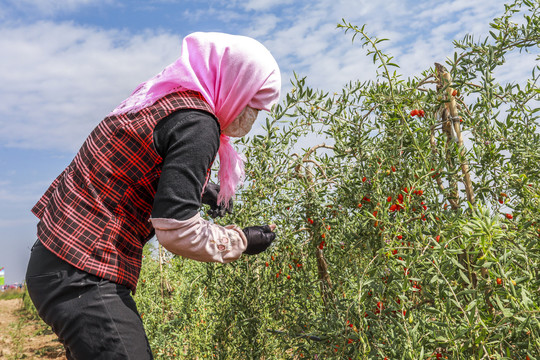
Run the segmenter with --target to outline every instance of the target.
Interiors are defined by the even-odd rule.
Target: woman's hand
[[[227,213],[232,214],[233,203],[232,198],[229,202],[227,207],[222,205],[217,202],[220,186],[212,183],[208,183],[202,196],[202,203],[206,204],[210,206],[210,208],[207,212],[210,217],[214,218],[219,217],[223,217]]]
[[[255,226],[244,228],[243,231],[248,241],[247,247],[244,253],[249,255],[253,255],[258,254],[266,250],[275,239],[277,235],[273,232],[276,227],[275,223],[270,225],[260,226]]]

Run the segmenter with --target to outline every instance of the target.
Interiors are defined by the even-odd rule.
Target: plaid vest
[[[162,159],[156,152],[153,145],[153,131],[159,121],[179,109],[189,108],[203,110],[213,114],[212,110],[199,92],[185,91],[165,96],[154,104],[134,114],[126,114],[106,117],[91,133],[71,163],[54,181],[31,211],[40,219],[37,229],[39,240],[52,252],[75,267],[94,275],[126,286],[135,292],[141,266],[143,245],[153,236],[153,229],[149,220],[162,166]]]

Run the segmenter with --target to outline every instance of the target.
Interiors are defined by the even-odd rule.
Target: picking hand
[[[202,203],[206,204],[210,206],[210,208],[207,212],[212,218],[221,217],[225,216],[226,213],[232,213],[233,203],[232,198],[229,202],[227,207],[223,206],[222,204],[218,204],[218,200],[217,202],[220,186],[212,183],[208,183],[202,196]]]
[[[243,231],[248,241],[247,249],[243,252],[249,255],[253,255],[258,254],[266,250],[275,239],[277,235],[273,232],[277,226],[274,224],[270,225],[260,226],[255,226],[244,228]]]

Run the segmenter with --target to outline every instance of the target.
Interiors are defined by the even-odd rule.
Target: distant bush
[[[24,290],[20,289],[11,289],[7,290],[0,292],[0,300],[7,300],[19,298],[22,298],[24,293]]]

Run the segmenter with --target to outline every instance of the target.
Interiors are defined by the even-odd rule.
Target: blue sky
[[[461,39],[467,33],[485,37],[490,19],[503,13],[503,0],[456,0],[452,1],[414,0],[243,0],[187,1],[169,0],[0,0],[0,229],[0,267],[5,266],[6,282],[12,283],[23,280],[30,247],[35,240],[35,226],[37,221],[29,211],[51,182],[68,164],[92,128],[139,84],[160,71],[179,56],[181,39],[193,31],[218,31],[254,37],[266,45],[274,55],[282,71],[284,91],[290,90],[289,81],[294,71],[307,79],[308,85],[329,91],[337,90],[348,81],[374,79],[376,71],[362,48],[335,26],[343,19],[357,25],[367,24],[366,30],[375,36],[389,38],[384,50],[393,54],[404,76],[416,76],[436,62],[442,62],[454,52],[452,39]],[[514,64],[501,74],[505,81],[525,79],[535,58],[522,56],[511,60]]]

